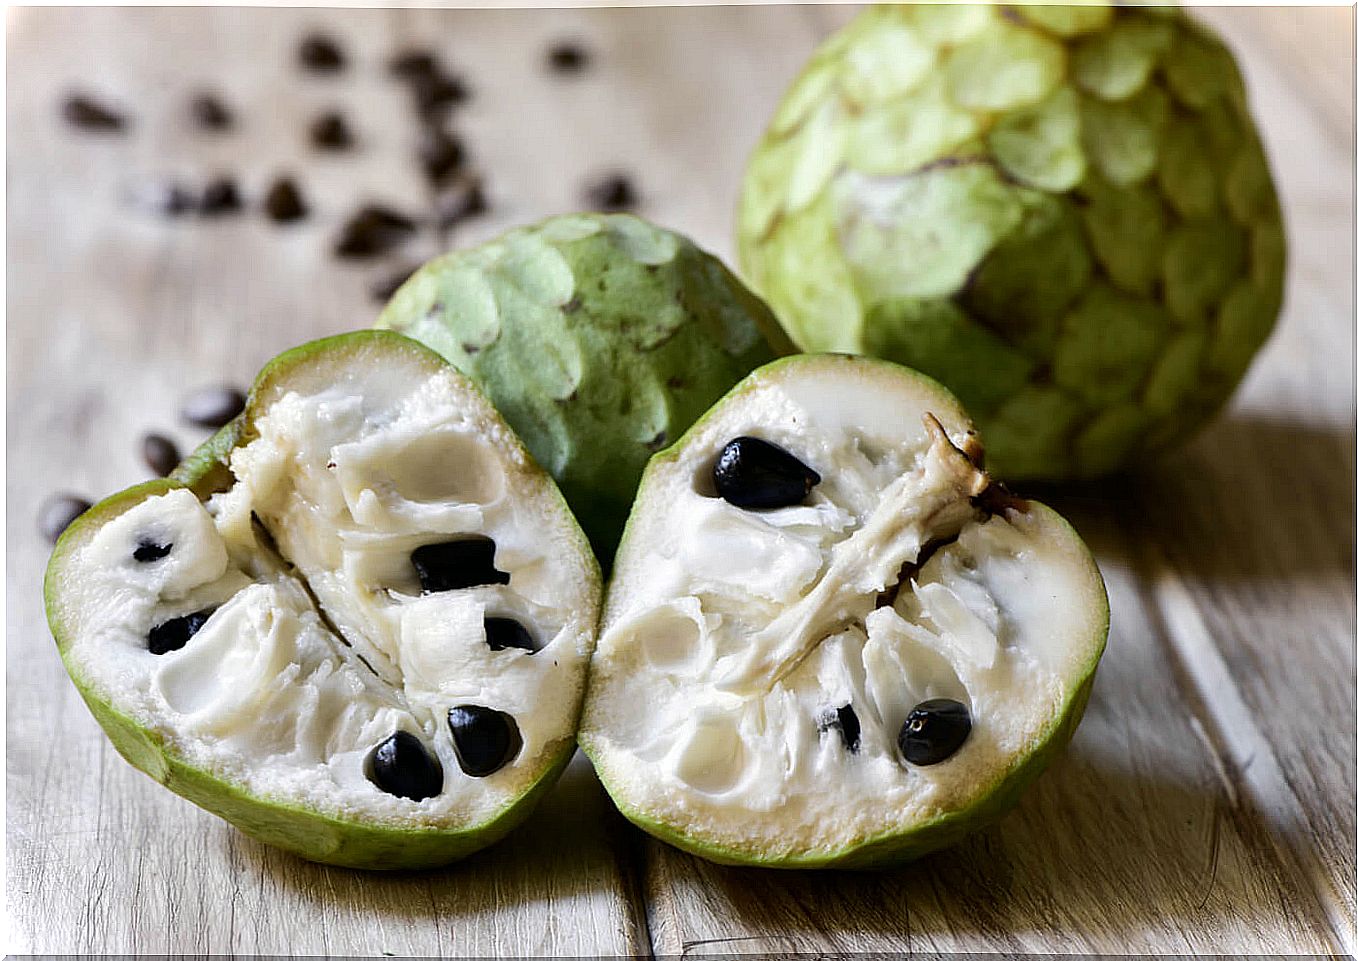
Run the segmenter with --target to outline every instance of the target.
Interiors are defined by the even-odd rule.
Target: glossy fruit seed
[[[823,734],[833,729],[838,731],[845,747],[850,753],[858,753],[861,737],[861,724],[851,704],[847,704],[841,707],[826,710],[818,720],[818,730]]]
[[[183,648],[187,643],[202,627],[214,612],[215,608],[205,609],[166,621],[152,628],[148,635],[148,648],[152,654],[160,655]]]
[[[139,563],[151,563],[161,559],[168,555],[174,544],[160,544],[150,539],[142,539],[132,553],[134,560]]]
[[[459,705],[448,710],[448,721],[452,734],[455,753],[463,772],[473,777],[485,777],[496,772],[510,762],[520,750],[522,743],[516,722],[509,714],[486,707],[474,705]]]
[[[713,469],[713,477],[716,488],[721,497],[730,503],[745,509],[763,509],[790,506],[801,503],[821,478],[819,474],[781,447],[754,437],[742,436],[729,441],[722,450]]]
[[[925,766],[940,763],[953,755],[967,739],[971,729],[971,717],[966,706],[952,699],[938,698],[924,701],[916,705],[909,714],[898,737],[898,745],[906,761],[914,765]]]
[[[496,546],[493,540],[483,537],[473,537],[447,542],[423,545],[412,552],[411,558],[424,593],[433,593],[484,585],[509,583],[509,575],[495,568],[493,564]]]
[[[421,801],[440,793],[443,786],[443,772],[441,766],[417,737],[407,731],[397,731],[375,748],[370,758],[369,779],[384,792],[414,801]]]
[[[484,622],[487,644],[492,650],[500,651],[510,647],[525,650],[530,654],[535,653],[538,648],[532,636],[524,626],[512,618],[496,617],[487,617]]]

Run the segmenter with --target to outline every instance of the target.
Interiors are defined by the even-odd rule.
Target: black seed
[[[174,442],[169,438],[157,433],[148,433],[142,437],[141,448],[142,458],[150,469],[160,477],[168,476],[180,463],[180,453]]]
[[[373,299],[380,303],[386,303],[396,292],[414,273],[418,268],[418,264],[403,264],[379,277],[370,287],[370,292]]]
[[[630,178],[626,174],[619,172],[611,172],[603,175],[587,184],[584,189],[584,198],[587,206],[597,211],[610,212],[631,209],[638,203],[638,196]]]
[[[430,125],[423,127],[417,151],[420,163],[426,177],[433,186],[437,187],[447,182],[452,175],[462,168],[466,160],[466,152],[461,140],[439,127]]]
[[[800,504],[822,477],[783,448],[758,438],[741,436],[727,443],[720,453],[713,469],[713,481],[721,497],[736,506],[748,509],[773,508]]]
[[[65,529],[78,517],[93,505],[90,501],[76,495],[62,493],[50,496],[41,503],[38,514],[38,525],[40,533],[49,541],[55,543]]]
[[[857,753],[860,745],[860,723],[850,703],[841,707],[828,709],[820,715],[817,721],[818,729],[822,734],[833,728],[838,730],[846,748],[851,753]]]
[[[342,258],[358,259],[374,257],[384,253],[408,239],[415,232],[417,225],[413,220],[388,208],[375,205],[367,205],[361,208],[346,221],[333,247],[335,255]]]
[[[412,551],[411,558],[424,593],[433,593],[484,585],[509,583],[510,575],[495,568],[493,561],[497,546],[492,539],[484,537],[472,537],[451,541],[424,545]]]
[[[434,216],[437,229],[444,231],[451,230],[466,220],[486,212],[488,205],[484,193],[482,181],[479,175],[469,174],[460,177],[450,186],[439,193],[434,202]]]
[[[292,222],[306,217],[309,211],[294,180],[287,176],[280,176],[274,180],[266,192],[264,199],[264,210],[271,220],[281,223]]]
[[[467,101],[470,97],[470,91],[460,77],[434,72],[416,74],[408,78],[417,114],[426,122],[436,122],[442,120],[451,107]]]
[[[418,738],[405,731],[397,731],[375,748],[369,758],[367,777],[379,788],[389,794],[415,801],[421,801],[440,793],[443,786],[443,770],[436,757],[432,756]]]
[[[94,131],[114,132],[123,130],[128,123],[124,115],[84,94],[72,94],[65,99],[62,105],[62,113],[67,122],[83,130]]]
[[[301,65],[310,71],[332,73],[343,69],[346,62],[344,53],[335,41],[327,35],[317,32],[304,37],[298,48],[298,58]]]
[[[531,634],[515,619],[500,617],[486,617],[484,622],[487,644],[493,651],[500,651],[509,648],[516,648],[528,651],[530,655],[539,650]]]
[[[152,654],[160,655],[172,651],[181,649],[203,626],[216,609],[208,608],[166,621],[152,628],[148,635],[148,648]]]
[[[173,548],[173,544],[159,544],[149,539],[140,539],[133,553],[133,559],[139,563],[150,563],[158,560],[168,555]]]
[[[177,216],[191,210],[195,204],[196,199],[187,187],[170,180],[152,179],[137,185],[131,192],[131,203],[136,207],[149,212],[164,216]]]
[[[396,78],[408,81],[438,73],[437,60],[430,50],[419,48],[407,48],[394,55],[388,62],[389,73]]]
[[[589,65],[590,57],[589,51],[579,42],[572,40],[562,40],[554,43],[548,49],[547,60],[549,67],[556,72],[566,74],[574,74],[580,72]]]
[[[318,149],[341,150],[349,148],[353,143],[353,136],[342,114],[336,110],[328,110],[316,116],[309,129],[309,135],[312,145]]]
[[[183,400],[180,410],[181,417],[189,423],[200,427],[217,428],[226,424],[244,409],[246,397],[239,389],[225,385],[202,388],[189,395]]]
[[[953,755],[967,739],[972,726],[969,712],[966,706],[952,699],[938,698],[919,703],[911,710],[898,736],[898,747],[907,762],[922,766],[936,764]]]
[[[209,92],[203,92],[194,96],[190,102],[190,112],[195,121],[204,128],[215,130],[227,130],[233,125],[234,119],[232,112],[218,97]]]
[[[465,773],[473,777],[485,777],[501,769],[515,757],[523,744],[515,720],[507,713],[478,705],[459,705],[448,710],[448,721],[452,733],[454,750],[460,766]]]
[[[226,175],[210,181],[204,188],[199,203],[199,213],[204,216],[214,216],[238,211],[241,207],[241,201],[235,181]]]

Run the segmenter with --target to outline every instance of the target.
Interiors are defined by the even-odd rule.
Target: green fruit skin
[[[685,238],[630,215],[571,214],[510,231],[479,247],[450,253],[428,263],[395,293],[376,326],[398,330],[433,348],[480,386],[541,465],[554,477],[604,565],[610,562],[647,458],[670,443],[744,374],[791,347],[769,309],[717,260]]]
[[[49,625],[68,672],[89,709],[118,751],[128,762],[170,790],[223,819],[251,837],[313,861],[352,868],[383,870],[423,869],[449,864],[499,840],[524,821],[562,772],[574,752],[574,742],[563,738],[548,769],[532,788],[484,822],[468,829],[422,829],[384,826],[337,818],[301,807],[254,797],[233,783],[185,763],[162,737],[144,728],[98,695],[65,657],[69,644],[62,601],[65,560],[98,528],[143,500],[186,486],[201,497],[225,487],[230,475],[225,463],[233,448],[248,441],[250,422],[262,394],[296,366],[335,352],[360,355],[365,352],[406,351],[436,371],[445,364],[436,354],[403,336],[385,331],[361,331],[311,342],[280,355],[265,367],[253,386],[244,412],[206,441],[169,477],[134,486],[102,500],[70,525],[56,544],[46,572],[44,589]],[[579,549],[589,557],[583,533],[579,534]],[[597,567],[592,569],[593,584],[599,584]]]
[[[748,165],[737,219],[741,267],[802,350],[865,352],[914,367],[949,385],[973,414],[1000,477],[1060,480],[1105,475],[1183,441],[1225,404],[1274,326],[1283,302],[1286,244],[1277,196],[1236,63],[1226,46],[1188,16],[1170,8],[940,5],[871,7],[821,47],[789,90]]]
[[[890,869],[955,843],[997,820],[1015,806],[1026,789],[1071,740],[1082,718],[1092,690],[1096,670],[1106,647],[1110,624],[1110,610],[1104,582],[1092,554],[1069,522],[1044,504],[1028,500],[1029,510],[1040,512],[1062,529],[1080,549],[1099,586],[1100,607],[1096,624],[1096,642],[1078,680],[1067,695],[1062,706],[1034,741],[1036,747],[1015,757],[1007,769],[997,772],[982,801],[965,809],[944,812],[937,817],[902,830],[868,838],[838,851],[795,856],[764,857],[690,837],[673,827],[633,809],[610,785],[611,780],[600,753],[585,733],[579,739],[581,750],[592,760],[601,781],[619,811],[638,828],[675,847],[718,864],[779,869]],[[959,403],[947,388],[925,374],[896,364],[862,356],[844,356],[836,360],[892,368],[896,373],[922,381],[938,391],[944,407]],[[818,362],[818,356],[797,355],[776,360],[752,373],[722,400],[722,404],[754,388],[759,380],[785,367]],[[688,435],[651,460],[646,475],[663,463],[677,459]],[[696,436],[706,415],[689,429]],[[643,476],[641,484],[643,491],[648,477]]]

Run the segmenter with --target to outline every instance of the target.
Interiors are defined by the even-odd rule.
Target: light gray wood
[[[326,247],[359,196],[416,209],[426,199],[409,152],[414,131],[401,90],[382,75],[384,57],[402,42],[430,43],[467,74],[476,94],[455,123],[487,174],[493,213],[453,237],[459,245],[579,204],[580,183],[613,164],[635,171],[645,214],[730,257],[733,208],[743,162],[781,91],[819,38],[854,12],[838,6],[607,10],[25,9],[8,11],[8,86],[7,867],[11,952],[524,956],[852,951],[1324,952],[1353,949],[1354,870],[1352,9],[1203,11],[1240,51],[1287,209],[1292,255],[1287,313],[1229,412],[1183,451],[1120,483],[1051,495],[1096,550],[1111,592],[1115,627],[1086,720],[1072,745],[1009,817],[961,846],[887,875],[781,874],[715,867],[644,838],[615,813],[579,757],[527,826],[502,844],[446,871],[385,877],[314,866],[263,847],[153,784],[116,757],[64,675],[41,614],[40,582],[48,548],[33,531],[38,502],[57,487],[100,496],[147,477],[136,452],[141,431],[165,429],[187,449],[203,435],[175,423],[174,405],[187,387],[222,380],[244,384],[269,356],[310,337],[368,325],[377,311],[365,288],[384,267],[335,264]],[[306,223],[278,229],[254,214],[210,223],[168,222],[129,210],[123,196],[142,174],[235,171],[253,198],[277,170],[298,172],[316,213]],[[85,85],[136,112],[134,133],[110,138],[73,133],[55,115],[62,92]],[[293,43],[312,24],[334,30],[355,61],[340,78],[301,77],[292,65]],[[344,105],[361,141],[353,156],[315,157],[304,142],[305,119],[324,106]],[[183,102],[198,83],[220,89],[241,116],[238,131],[206,138],[186,121]],[[540,60],[548,38],[582,36],[599,55],[591,71],[567,81],[549,77]],[[420,259],[438,248],[429,236],[393,260]]]

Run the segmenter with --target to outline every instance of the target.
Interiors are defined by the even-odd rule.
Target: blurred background
[[[449,247],[474,245],[510,226],[572,209],[628,209],[689,236],[730,262],[734,208],[745,160],[787,84],[811,52],[856,6],[637,7],[545,10],[10,8],[7,10],[7,559],[10,922],[21,940],[11,950],[488,953],[680,953],[692,943],[741,939],[746,948],[895,950],[907,942],[888,917],[838,918],[857,892],[870,900],[897,895],[846,881],[845,901],[822,897],[813,881],[801,888],[711,868],[622,832],[580,760],[530,829],[469,868],[491,875],[495,890],[455,929],[437,919],[460,911],[450,899],[417,913],[425,881],[367,889],[350,875],[280,859],[165,793],[119,761],[79,702],[53,651],[38,590],[50,545],[37,528],[41,504],[58,491],[95,499],[154,475],[144,459],[143,436],[159,433],[185,454],[208,435],[182,419],[191,390],[217,384],[245,387],[266,359],[309,338],[372,325],[389,288],[422,260]],[[1203,8],[1239,55],[1283,202],[1290,244],[1287,308],[1229,411],[1182,452],[1102,487],[1054,492],[1099,556],[1113,596],[1114,634],[1091,709],[1069,761],[1046,776],[1020,813],[936,870],[954,872],[955,889],[976,883],[972,869],[1012,894],[987,920],[958,925],[948,893],[932,895],[934,907],[911,900],[917,946],[976,950],[1327,949],[1352,935],[1354,353],[1354,181],[1353,8]],[[1043,825],[1086,825],[1090,844],[1044,853]],[[252,926],[238,923],[230,886],[247,866],[256,880]],[[160,847],[191,852],[202,875],[156,861]],[[541,906],[579,901],[573,918],[543,920]],[[926,873],[901,883],[927,901]],[[1175,715],[1160,731],[1127,719]],[[339,912],[329,939],[311,918]],[[1012,942],[995,930],[1037,931]],[[1077,910],[1072,877],[1089,893]]]

